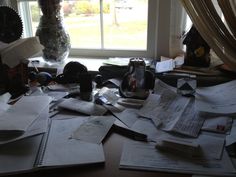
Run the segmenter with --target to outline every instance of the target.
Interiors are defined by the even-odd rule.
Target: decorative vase
[[[38,0],[38,4],[41,9],[42,13],[38,27],[36,31],[36,36],[38,36],[41,44],[44,46],[43,53],[43,57],[46,61],[53,62],[61,62],[68,57],[70,48],[70,38],[64,27],[63,21],[63,17],[61,13],[61,6],[62,0]]]

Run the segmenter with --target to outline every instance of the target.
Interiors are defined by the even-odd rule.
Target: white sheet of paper
[[[177,91],[177,88],[171,86],[158,79],[155,80],[154,93],[160,95],[164,92],[164,91],[169,90],[173,92],[174,93],[178,92]]]
[[[160,139],[167,139],[171,138],[174,139],[178,138],[179,140],[186,141],[191,141],[195,143],[200,145],[202,149],[202,155],[204,155],[204,157],[217,159],[221,159],[224,146],[224,137],[220,136],[218,137],[210,135],[204,134],[200,134],[197,138],[183,137],[182,138],[161,130],[156,128],[151,121],[152,120],[144,119],[138,119],[132,127],[132,130],[134,130],[148,135],[148,139],[149,139],[155,142]]]
[[[119,112],[114,112],[113,114],[121,121],[127,126],[129,127],[133,127],[131,126],[139,119],[139,115],[137,114],[138,110],[136,109],[126,108],[128,109],[123,110],[125,111]]]
[[[194,100],[190,98],[180,96],[175,93],[167,89],[163,91],[161,96],[153,94],[150,94],[143,106],[138,113],[140,116],[152,119],[155,125],[162,130],[175,132],[194,137],[197,137],[203,123],[204,119],[199,116],[195,110],[194,104]]]
[[[175,116],[170,116],[164,121],[162,129],[168,131],[179,133],[183,134],[188,136],[197,137],[200,131],[205,119],[201,115],[196,112],[195,107],[195,103],[194,99],[190,99],[186,107],[182,106],[184,107],[182,113],[177,116],[176,114],[172,114]]]
[[[205,159],[215,159],[219,160],[222,158],[222,154],[224,147],[224,138],[220,137],[213,136],[209,135],[202,134],[197,138],[183,138],[174,136],[167,134],[163,134],[157,139],[177,140],[175,141],[186,142],[191,142],[192,144],[196,144],[200,146],[200,150],[201,152],[197,155],[200,160],[200,158]]]
[[[3,132],[8,131],[6,132],[10,133],[10,131],[14,131],[25,132],[28,128],[39,116],[42,111],[48,106],[51,101],[51,98],[47,96],[26,96],[24,97],[23,97],[0,116],[0,123],[1,121],[0,127],[0,131]]]
[[[229,82],[222,84],[210,87],[208,87],[198,88],[195,96],[196,98],[196,108],[200,111],[206,112],[215,113],[227,114],[236,113],[236,96],[235,92],[236,88],[236,80],[234,80]]]
[[[0,138],[0,145],[8,143],[25,138],[29,137],[43,133],[45,133],[48,129],[48,124],[49,112],[49,108],[47,107],[46,109],[42,111],[42,112],[39,116],[28,128],[26,132],[22,135],[18,137],[12,139],[2,140]]]
[[[120,165],[121,168],[136,169],[149,170],[154,171],[177,172],[181,173],[200,174],[223,175],[228,174],[232,175],[232,176],[236,174],[236,171],[230,159],[224,150],[223,156],[221,160],[211,159],[192,159],[186,158],[179,156],[174,155],[170,153],[162,153],[158,151],[155,147],[155,143],[146,143],[134,141],[128,141],[124,145]]]
[[[114,58],[109,58],[109,59],[104,61],[103,63],[106,64],[118,66],[128,66],[130,59],[131,58],[124,58],[116,57]]]
[[[161,96],[156,94],[150,94],[146,100],[145,99],[144,105],[138,112],[139,115],[146,118],[154,118],[156,117],[155,114],[152,114],[156,111],[154,111],[157,106],[158,108],[158,104],[159,106]]]
[[[84,117],[80,117],[75,119],[53,120],[51,124],[50,131],[42,160],[41,166],[64,166],[77,165],[95,163],[100,163],[105,161],[105,159],[102,145],[95,144],[82,141],[71,138],[71,134],[88,118]]]
[[[73,98],[69,98],[58,104],[58,108],[59,107],[75,111],[88,115],[99,116],[104,115],[107,110],[103,106],[96,104],[92,102],[89,102],[80,100]]]
[[[204,123],[202,127],[202,130],[210,131],[215,132],[221,133],[225,133],[229,131],[232,125],[232,119],[231,117],[223,116],[218,116],[220,117],[209,118],[205,119]]]
[[[149,140],[153,141],[155,142],[157,138],[163,134],[165,134],[167,133],[161,130],[156,128],[157,127],[153,124],[152,120],[143,118],[139,118],[134,124],[131,128],[131,129],[135,131],[140,132],[147,135]]]
[[[156,68],[155,72],[158,73],[167,72],[168,71],[172,71],[174,68],[174,61],[171,59],[169,60],[158,62],[156,64]]]
[[[10,67],[12,68],[19,64],[21,61],[22,60],[26,59],[40,52],[41,52],[44,47],[40,44],[38,37],[28,37],[30,38],[19,39],[11,43],[5,48],[1,51],[0,56],[1,54],[2,63],[4,63]]]
[[[73,132],[72,137],[73,139],[77,139],[93,143],[100,144],[109,131],[113,124],[116,119],[114,116],[91,116],[88,120],[83,123],[78,129]]]
[[[178,57],[174,58],[175,67],[179,67],[183,65],[184,63],[184,56],[176,56]]]
[[[106,87],[104,87],[98,91],[99,95],[100,96],[104,97],[107,101],[108,103],[105,104],[110,104],[115,105],[117,102],[119,98],[115,93],[115,92],[110,89]]]

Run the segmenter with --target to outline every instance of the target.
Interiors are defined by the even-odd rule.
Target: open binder
[[[102,145],[94,144],[70,138],[73,131],[81,125],[85,118],[79,117],[79,118],[59,120],[53,120],[50,122],[49,129],[46,133],[30,137],[10,143],[0,146],[0,175],[20,173],[47,168],[51,168],[90,164],[98,163],[102,163],[105,161],[103,149]]]

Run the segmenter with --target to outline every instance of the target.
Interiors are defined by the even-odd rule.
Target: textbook
[[[47,168],[57,168],[73,166],[80,165],[85,165],[97,163],[101,163],[105,162],[104,154],[102,145],[95,144],[82,141],[71,138],[72,133],[86,120],[82,116],[77,118],[58,120],[50,120],[48,131],[44,133],[17,141],[0,146],[0,175],[16,174],[29,172]]]

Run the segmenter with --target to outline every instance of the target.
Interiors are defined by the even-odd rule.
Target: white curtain
[[[202,36],[207,42],[209,45],[215,52],[222,61],[229,67],[236,72],[236,13],[236,0],[218,0],[218,3],[224,15],[225,20],[227,23],[227,27],[223,22],[217,12],[213,4],[213,0],[180,0],[194,24]]]

